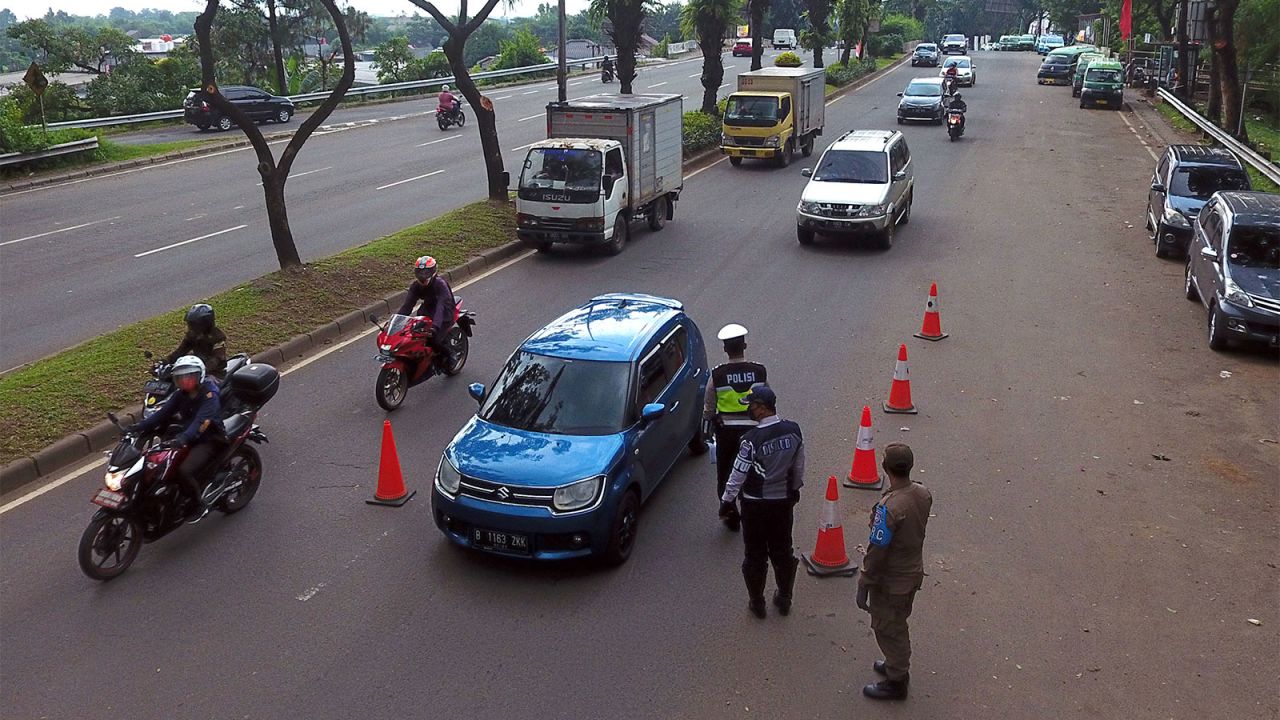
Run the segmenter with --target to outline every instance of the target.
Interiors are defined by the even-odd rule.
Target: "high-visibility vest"
[[[721,422],[726,425],[754,425],[747,411],[746,406],[741,404],[741,399],[747,396],[752,387],[767,383],[767,372],[765,367],[758,363],[743,361],[735,361],[722,364],[712,370],[711,377],[716,397],[716,411]]]

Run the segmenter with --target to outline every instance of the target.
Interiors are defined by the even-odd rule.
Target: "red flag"
[[[1120,28],[1123,40],[1128,40],[1132,33],[1132,0],[1123,0],[1120,19]]]

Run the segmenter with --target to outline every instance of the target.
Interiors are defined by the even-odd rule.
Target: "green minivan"
[[[1018,37],[1018,44],[1017,49],[1021,51],[1027,51],[1034,50],[1036,40],[1034,35],[1029,34],[1025,34]]]
[[[1073,88],[1072,93],[1073,97],[1079,97],[1082,91],[1084,75],[1087,68],[1091,62],[1106,59],[1101,53],[1091,51],[1087,51],[1079,54],[1076,59],[1076,66],[1073,78]]]
[[[1119,110],[1123,103],[1123,67],[1118,61],[1105,59],[1092,62],[1085,71],[1080,99],[1080,108],[1100,106],[1110,107]]]

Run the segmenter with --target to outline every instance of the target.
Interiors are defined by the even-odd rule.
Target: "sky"
[[[54,11],[63,11],[73,15],[105,15],[112,7],[121,7],[134,11],[150,8],[174,11],[202,11],[205,4],[202,0],[7,0],[0,0],[0,7],[8,7],[20,19],[43,16],[51,7]],[[426,15],[408,0],[351,0],[351,4],[357,8],[376,16],[411,15],[415,12]],[[502,3],[494,11],[493,16],[507,15],[512,17],[532,15],[542,0],[516,0],[512,8],[504,10]],[[590,0],[566,0],[567,13],[575,13],[585,8]],[[436,0],[436,6],[444,12],[457,12],[458,0]],[[469,9],[483,6],[484,0],[468,0]],[[347,4],[339,0],[339,6]]]

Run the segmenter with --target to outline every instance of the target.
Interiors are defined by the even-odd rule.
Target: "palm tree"
[[[769,7],[771,0],[747,0],[749,15],[749,23],[752,40],[751,70],[759,70],[762,66],[763,42],[763,26],[765,10]]]
[[[344,9],[344,18],[350,35],[353,41],[362,42],[366,40],[368,33],[372,28],[373,21],[371,17],[367,12],[357,9],[349,3]]]
[[[589,11],[593,17],[605,21],[604,30],[614,43],[617,53],[617,74],[622,94],[632,94],[632,83],[636,77],[635,66],[635,59],[642,33],[645,16],[651,11],[654,0],[592,0]]]
[[[681,10],[681,28],[686,37],[691,37],[696,40],[703,55],[701,82],[704,89],[701,112],[716,115],[718,90],[723,80],[723,41],[730,26],[740,17],[742,0],[690,0]]]

